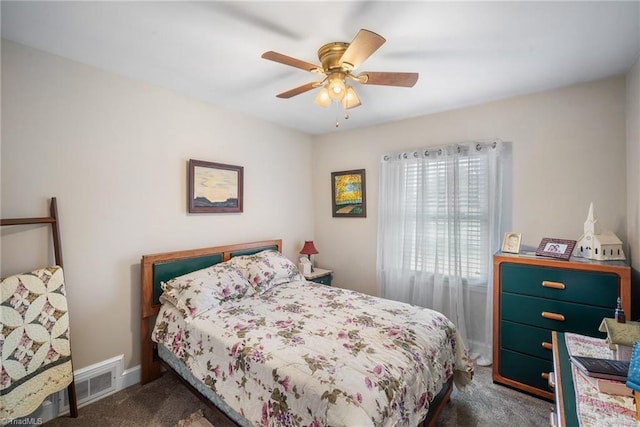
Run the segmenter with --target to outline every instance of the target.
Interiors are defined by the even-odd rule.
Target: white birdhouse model
[[[625,260],[625,256],[622,247],[622,242],[613,232],[607,231],[601,233],[599,229],[598,221],[594,213],[593,203],[591,203],[589,209],[586,221],[584,223],[584,232],[577,242],[574,251],[573,256],[605,261],[608,260]]]

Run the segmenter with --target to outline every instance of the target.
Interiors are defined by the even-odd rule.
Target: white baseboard
[[[124,370],[124,356],[120,355],[113,358],[85,367],[74,372],[74,379],[76,383],[76,390],[79,382],[85,381],[96,373],[105,372],[105,367],[109,367],[106,372],[110,369],[115,371],[114,382],[114,386],[108,392],[100,394],[95,398],[89,398],[82,402],[78,401],[78,409],[104,398],[110,395],[134,385],[140,383],[141,371],[140,365]],[[49,396],[36,411],[25,417],[14,420],[6,425],[37,426],[49,421],[62,415],[69,413],[69,408],[64,403],[67,392],[67,388]]]
[[[136,366],[128,369],[123,372],[119,379],[118,384],[118,391],[140,383],[141,377],[141,365]]]

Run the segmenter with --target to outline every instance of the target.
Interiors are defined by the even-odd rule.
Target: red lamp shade
[[[310,255],[314,254],[318,254],[318,252],[314,245],[313,241],[305,241],[304,245],[301,251],[300,250],[300,254],[308,255],[310,258]]]

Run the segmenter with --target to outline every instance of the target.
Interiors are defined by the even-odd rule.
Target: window
[[[460,274],[465,279],[476,282],[487,277],[486,249],[488,218],[487,194],[486,169],[486,158],[474,157],[439,158],[423,162],[406,163],[404,169],[407,197],[407,214],[405,218],[406,245],[408,268],[421,271],[436,272],[436,262],[441,266],[440,273],[446,275]],[[460,241],[460,263],[446,262],[455,237]],[[452,185],[457,187],[457,197],[453,200],[448,199]],[[452,224],[449,220],[453,215],[457,220]],[[451,170],[458,176],[452,176]]]
[[[457,145],[412,152],[387,155],[382,164],[379,209],[380,220],[379,227],[378,268],[428,273],[461,278],[464,284],[486,285],[490,274],[492,235],[499,234],[493,215],[500,200],[491,199],[499,196],[492,187],[500,174],[495,165],[494,145]]]
[[[377,273],[379,294],[383,297],[438,310],[450,319],[471,348],[490,360],[491,346],[491,308],[492,255],[501,245],[501,158],[502,142],[462,144],[425,149],[413,152],[390,153],[384,156],[380,169],[378,216],[378,242]]]

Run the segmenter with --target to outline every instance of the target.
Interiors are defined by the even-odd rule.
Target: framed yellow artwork
[[[366,217],[366,192],[365,169],[334,172],[331,173],[332,189],[332,213],[333,217]]]

